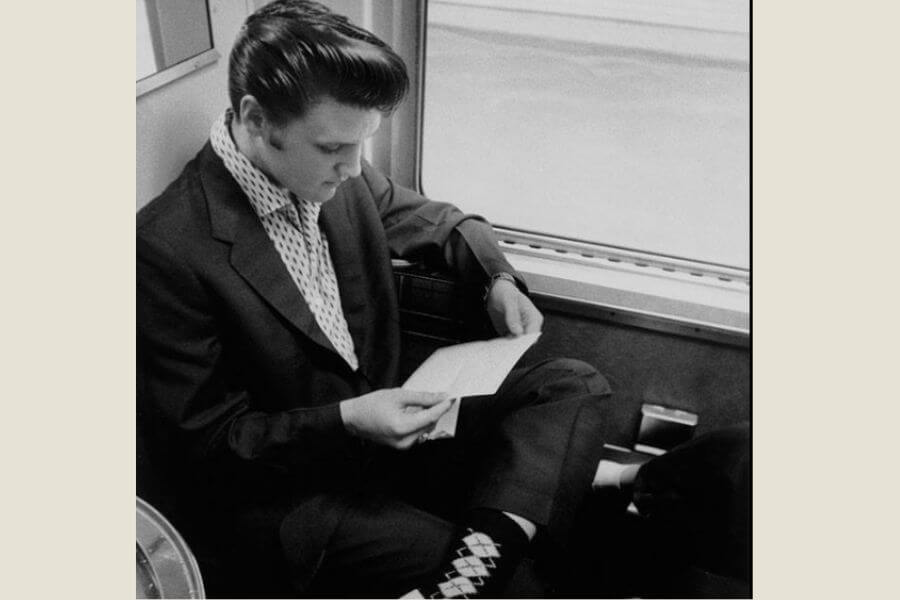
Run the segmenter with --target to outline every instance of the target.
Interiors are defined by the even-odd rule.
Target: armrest
[[[394,261],[394,278],[400,312],[400,325],[404,335],[431,339],[440,345],[491,338],[495,335],[483,305],[483,287],[477,284],[460,282],[449,272],[431,269],[420,264],[412,264],[405,261]]]

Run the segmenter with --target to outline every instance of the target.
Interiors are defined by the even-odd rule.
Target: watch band
[[[485,287],[485,292],[481,301],[486,302],[493,286],[498,280],[504,280],[508,281],[519,288],[518,282],[516,280],[512,275],[506,272],[499,272],[492,275]]]

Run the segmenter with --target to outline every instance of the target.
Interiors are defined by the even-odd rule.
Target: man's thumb
[[[516,310],[508,310],[506,313],[506,322],[509,332],[516,336],[521,335],[524,331],[521,319],[520,311]]]

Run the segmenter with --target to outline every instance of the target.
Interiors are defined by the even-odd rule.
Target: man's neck
[[[267,177],[275,186],[282,187],[280,183],[271,175],[261,159],[252,141],[252,139],[247,129],[237,118],[233,116],[228,128],[232,139],[239,152],[247,158],[249,162]]]

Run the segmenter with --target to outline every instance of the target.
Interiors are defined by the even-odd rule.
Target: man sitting
[[[441,395],[397,389],[400,334],[390,258],[424,261],[486,286],[485,306],[499,336],[539,332],[543,317],[528,298],[525,283],[503,256],[486,221],[398,186],[360,158],[364,143],[405,96],[409,82],[403,61],[381,40],[315,2],[276,0],[247,18],[230,55],[228,90],[231,105],[212,125],[209,141],[170,186],[139,212],[137,230],[138,400],[168,456],[177,497],[189,528],[223,545],[256,554],[263,577],[290,579],[296,594],[396,597],[408,592],[431,597],[498,596],[536,533],[542,532],[552,545],[566,543],[579,505],[592,489],[610,409],[608,383],[589,365],[573,360],[552,360],[513,371],[495,395],[462,398],[454,439],[420,443],[454,401]]]

